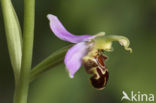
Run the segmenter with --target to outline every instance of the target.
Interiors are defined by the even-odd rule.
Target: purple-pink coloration
[[[66,29],[59,20],[56,16],[50,14],[47,16],[50,21],[50,27],[54,34],[59,38],[66,41],[73,43],[78,43],[84,41],[86,41],[88,39],[94,37],[89,35],[85,35],[77,36],[79,35],[74,35],[67,31]]]
[[[87,53],[88,45],[85,44],[85,42],[82,42],[78,43],[68,50],[67,54],[66,52],[65,61],[64,59],[67,68],[69,72],[70,77],[73,78],[74,75],[81,66],[82,62],[82,57],[84,57]]]
[[[50,27],[53,32],[56,36],[62,40],[63,40],[73,43],[78,43],[76,44],[67,51],[64,62],[65,62],[65,64],[71,78],[73,78],[76,71],[77,72],[81,66],[82,62],[82,58],[87,54],[89,45],[86,45],[88,44],[84,41],[88,41],[90,39],[95,37],[96,36],[86,35],[81,35],[81,36],[70,34],[72,33],[68,32],[62,24],[57,17],[51,14],[47,14],[49,15],[47,16],[50,22]]]

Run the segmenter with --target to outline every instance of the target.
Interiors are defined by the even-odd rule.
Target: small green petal
[[[95,39],[95,46],[93,46],[97,49],[102,49],[108,51],[112,51],[112,42],[114,41],[118,41],[120,44],[121,45],[126,49],[124,50],[130,51],[130,53],[132,53],[132,49],[129,47],[130,43],[130,41],[128,40],[129,39],[123,36],[113,35],[109,35],[107,36],[103,36]]]

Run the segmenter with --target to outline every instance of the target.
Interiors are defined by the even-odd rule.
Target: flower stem
[[[29,76],[31,68],[32,60],[33,45],[34,33],[34,26],[35,10],[35,0],[24,0],[24,29],[23,34],[24,32],[23,37],[24,35],[23,40],[23,46],[22,55],[23,53],[22,59],[22,63],[21,67],[20,78],[19,82],[18,87],[16,90],[14,98],[14,103],[27,103],[28,92],[29,86]]]
[[[63,48],[62,48],[59,50],[53,53],[49,56],[46,58],[40,63],[32,69],[30,77],[30,81],[33,81],[35,79],[44,72],[50,69],[63,62],[64,61],[64,57],[67,51],[72,45],[70,45],[65,47]]]

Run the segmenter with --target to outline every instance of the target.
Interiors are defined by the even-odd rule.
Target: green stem
[[[24,0],[24,32],[23,37],[24,35],[23,42],[23,48],[22,55],[23,53],[22,60],[22,64],[21,69],[20,80],[18,86],[18,88],[14,97],[14,103],[27,103],[28,92],[29,84],[29,76],[31,68],[32,60],[33,45],[34,33],[34,25],[35,9],[35,0]]]
[[[30,81],[34,80],[35,79],[44,72],[50,69],[63,62],[64,61],[64,57],[67,51],[72,45],[68,45],[70,46],[67,46],[59,50],[54,53],[53,53],[49,56],[36,66],[32,69],[30,77]]]

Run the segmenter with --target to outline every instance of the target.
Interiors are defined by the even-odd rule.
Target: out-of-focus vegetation
[[[91,85],[88,80],[89,76],[85,71],[83,67],[77,72],[74,79],[70,79],[66,70],[64,64],[58,66],[45,73],[39,78],[31,84],[29,95],[29,103],[96,103],[117,103],[121,101],[122,92],[123,90],[130,94],[132,90],[136,92],[139,91],[143,93],[155,93],[156,87],[155,77],[156,71],[156,65],[155,61],[156,55],[156,50],[155,46],[156,42],[156,0],[89,0],[36,0],[36,16],[34,50],[33,62],[33,66],[34,66],[51,53],[60,48],[68,44],[69,43],[60,40],[54,36],[49,27],[48,21],[46,15],[50,13],[58,16],[66,28],[71,32],[75,34],[95,34],[99,32],[103,31],[107,34],[123,35],[129,38],[131,42],[131,46],[134,52],[131,54],[123,49],[118,43],[114,43],[114,51],[110,53],[105,53],[109,56],[109,60],[106,62],[110,75],[109,81],[107,86],[104,90],[100,91],[94,89]],[[11,103],[13,96],[14,82],[13,75],[8,55],[2,15],[0,11],[0,103]],[[23,25],[23,4],[22,0],[12,0],[22,25]]]

